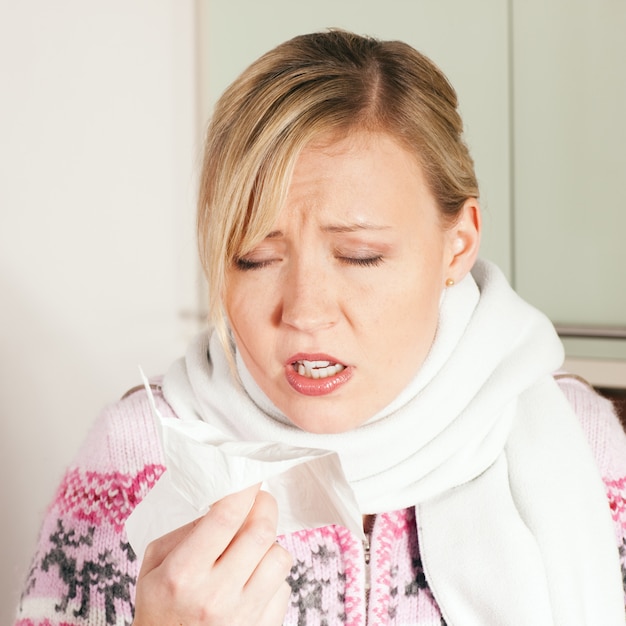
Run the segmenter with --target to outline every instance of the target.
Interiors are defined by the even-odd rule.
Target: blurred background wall
[[[64,470],[99,410],[138,382],[138,365],[151,375],[161,373],[183,350],[194,324],[188,313],[198,311],[198,284],[193,223],[198,140],[196,77],[195,6],[190,0],[14,0],[0,1],[0,465],[2,524],[0,582],[0,624],[8,624],[34,547],[39,524]]]
[[[42,516],[66,467],[100,408],[138,382],[138,364],[149,374],[162,373],[202,324],[203,292],[196,260],[193,227],[195,191],[202,131],[217,95],[250,61],[275,44],[298,33],[335,26],[383,37],[404,39],[436,60],[457,88],[480,183],[485,227],[483,255],[497,262],[519,291],[563,326],[576,327],[583,335],[567,339],[569,365],[599,385],[626,388],[626,343],[619,334],[626,326],[626,291],[621,273],[626,264],[626,214],[621,207],[626,137],[626,84],[622,67],[626,56],[626,4],[607,0],[386,0],[319,0],[309,3],[278,0],[0,0],[0,494],[4,520],[1,540],[0,623],[9,623]]]

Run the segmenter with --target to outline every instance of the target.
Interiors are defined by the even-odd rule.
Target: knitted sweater
[[[126,538],[123,522],[165,471],[162,455],[145,391],[137,391],[104,411],[94,425],[79,454],[66,473],[43,522],[40,538],[19,604],[15,626],[129,625],[132,621],[135,585],[140,566]],[[295,559],[288,581],[293,591],[284,624],[301,626],[364,625],[396,625],[441,626],[444,622],[421,565],[414,509],[377,514],[366,546],[343,527],[333,526],[297,532],[278,539]],[[573,376],[557,376],[559,384],[578,414],[606,486],[607,499],[615,525],[616,550],[620,553],[625,589],[626,585],[626,436],[610,403]],[[155,394],[158,407],[164,416],[175,416],[160,394]]]

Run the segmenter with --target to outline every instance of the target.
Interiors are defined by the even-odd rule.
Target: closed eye
[[[335,256],[342,264],[361,267],[372,267],[380,265],[384,259],[383,255],[377,255],[365,257],[354,257],[342,255]],[[234,260],[234,264],[237,269],[243,271],[248,271],[260,269],[267,267],[276,262],[277,259],[254,260],[246,257],[239,257]]]
[[[270,265],[274,260],[272,259],[255,261],[250,259],[244,258],[239,257],[234,260],[234,264],[237,269],[243,271],[247,271],[252,270],[261,269]]]
[[[383,255],[375,255],[377,256],[365,257],[353,257],[341,256],[337,257],[341,262],[346,264],[351,265],[366,267],[370,267],[380,265],[383,261]]]

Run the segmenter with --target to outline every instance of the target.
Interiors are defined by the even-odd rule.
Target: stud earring
[[[446,287],[450,287],[454,285],[455,283],[454,279],[450,278],[448,278],[445,283]]]

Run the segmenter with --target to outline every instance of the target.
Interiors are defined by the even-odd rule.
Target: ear
[[[477,259],[480,245],[481,225],[482,227],[480,207],[477,198],[469,198],[464,204],[455,222],[447,231],[447,255],[446,280],[452,280],[456,283],[460,282],[471,269]]]

